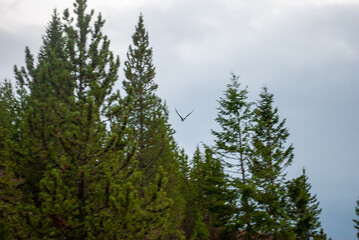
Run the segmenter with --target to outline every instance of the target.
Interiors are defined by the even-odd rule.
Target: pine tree
[[[43,45],[41,47],[38,56],[38,58],[41,62],[41,60],[45,61],[49,58],[51,54],[55,54],[56,56],[60,58],[64,58],[66,57],[64,49],[65,45],[65,37],[63,33],[63,24],[61,21],[58,11],[55,9],[53,12],[52,18],[47,27],[45,35],[42,37],[43,41]]]
[[[166,189],[167,196],[177,203],[170,208],[171,213],[169,223],[173,227],[169,231],[169,235],[182,235],[178,231],[184,208],[184,200],[180,189],[183,182],[180,171],[180,163],[181,155],[178,147],[173,138],[174,131],[168,122],[168,111],[165,103],[155,94],[158,87],[154,80],[155,76],[155,68],[152,62],[153,51],[149,44],[149,35],[145,28],[142,14],[140,14],[138,23],[132,36],[132,43],[129,47],[125,64],[125,74],[126,78],[123,82],[123,87],[127,95],[126,98],[130,103],[131,112],[129,116],[129,124],[135,131],[135,138],[138,144],[138,150],[136,153],[136,158],[139,163],[139,167],[142,173],[142,180],[141,185],[146,186],[151,183],[158,172],[161,166],[167,175],[168,181]]]
[[[357,237],[359,240],[359,220],[357,219],[353,219],[354,224],[355,223],[354,227],[357,231]],[[355,212],[358,217],[359,217],[359,200],[355,203],[357,203],[357,206],[355,208]]]
[[[183,179],[182,192],[184,197],[186,201],[183,224],[182,223],[182,228],[184,232],[186,239],[200,240],[202,239],[204,240],[209,238],[209,233],[206,224],[205,224],[203,215],[200,209],[199,203],[199,199],[198,199],[200,195],[197,182],[201,181],[198,175],[194,176],[193,169],[194,168],[190,169],[190,165],[188,161],[188,157],[183,153],[182,165]],[[197,166],[201,158],[201,154],[199,148],[197,148],[194,154],[192,162],[193,166]]]
[[[18,222],[19,222],[16,215],[18,211],[18,203],[21,198],[22,200],[22,194],[19,188],[23,183],[23,179],[18,177],[14,169],[14,165],[12,161],[13,157],[13,154],[11,150],[16,142],[18,137],[17,131],[18,125],[17,116],[19,112],[19,101],[15,96],[13,86],[11,82],[5,79],[4,84],[0,83],[0,235],[4,239],[13,239],[15,235],[15,230],[14,226],[19,227]]]
[[[204,236],[203,229],[200,222],[202,217],[210,235],[212,238],[216,233],[216,229],[220,227],[222,228],[228,224],[233,215],[233,211],[235,206],[234,201],[237,195],[230,188],[228,176],[224,173],[222,164],[219,160],[213,157],[213,152],[209,147],[205,146],[205,151],[202,155],[198,146],[195,152],[193,159],[193,166],[190,173],[191,185],[194,194],[193,198],[194,204],[200,211],[201,215],[198,215],[194,209],[193,223],[195,228],[192,231],[194,235],[199,235],[197,231],[201,230],[201,236]]]
[[[38,56],[39,64],[36,66],[34,57],[26,47],[26,66],[19,69],[15,65],[15,76],[20,85],[28,91],[24,98],[26,108],[21,125],[21,138],[19,143],[21,146],[21,162],[16,163],[23,166],[17,170],[22,173],[27,180],[25,186],[29,194],[37,194],[39,190],[39,184],[49,160],[59,158],[55,155],[60,152],[58,139],[55,134],[56,128],[59,122],[56,110],[60,102],[67,101],[72,94],[73,84],[67,84],[73,82],[70,72],[69,64],[65,60],[63,42],[61,46],[63,32],[59,23],[60,20],[55,10],[53,16],[46,31],[47,35],[43,39],[43,46]],[[66,92],[64,88],[70,86]]]
[[[34,65],[34,58],[27,48],[26,63],[26,68],[15,69],[17,79],[28,87],[29,91],[28,103],[29,107],[23,127],[22,149],[25,156],[20,162],[27,167],[23,169],[23,175],[34,205],[30,204],[31,208],[27,213],[35,216],[30,224],[33,230],[32,238],[41,238],[49,234],[60,237],[84,238],[88,233],[85,229],[87,212],[91,204],[87,202],[92,191],[97,193],[94,188],[96,184],[91,184],[92,178],[99,178],[99,171],[91,174],[91,170],[100,169],[103,164],[99,155],[104,158],[108,158],[107,153],[112,144],[119,144],[121,138],[114,142],[108,139],[115,139],[115,136],[106,136],[105,125],[100,119],[101,106],[105,105],[105,96],[109,94],[115,80],[119,63],[108,50],[108,40],[98,31],[103,22],[100,16],[95,24],[95,29],[92,33],[93,40],[87,49],[86,42],[91,16],[85,13],[86,1],[77,1],[75,6],[78,17],[78,23],[77,28],[72,26],[70,21],[64,26],[59,23],[59,18],[55,12],[47,30],[47,35],[43,38],[44,42],[39,54],[39,65]],[[103,42],[103,46],[98,49],[99,42]],[[64,15],[69,19],[67,10]],[[109,65],[108,72],[103,70]]]
[[[144,21],[141,13],[135,32],[132,37],[133,45],[130,44],[127,55],[127,60],[125,63],[125,71],[126,79],[122,82],[128,98],[132,98],[132,106],[134,110],[129,119],[130,124],[135,128],[140,152],[138,154],[138,158],[140,162],[140,168],[154,175],[153,167],[156,163],[154,157],[149,155],[149,149],[154,146],[153,142],[157,136],[153,136],[148,133],[150,132],[156,135],[156,131],[152,127],[159,128],[158,124],[156,120],[164,117],[160,99],[154,94],[158,87],[158,86],[154,81],[155,73],[155,69],[152,63],[152,48],[149,47],[149,37],[144,26]]]
[[[319,202],[317,202],[316,195],[312,195],[310,192],[311,186],[308,182],[308,178],[305,173],[305,169],[303,169],[302,175],[292,180],[287,182],[287,193],[289,200],[289,210],[288,208],[289,215],[294,224],[294,230],[297,239],[310,239],[320,235],[316,229],[320,228],[321,224],[319,220],[319,216],[322,210],[319,207]]]
[[[167,209],[173,204],[166,196],[166,174],[159,168],[151,183],[144,189],[140,186],[142,177],[135,157],[137,144],[132,130],[128,125],[131,108],[129,99],[123,100],[118,91],[113,90],[120,62],[109,49],[109,39],[101,32],[104,22],[100,14],[91,26],[94,12],[86,13],[86,0],[77,0],[74,5],[75,19],[70,16],[69,10],[65,10],[63,18],[65,22],[61,24],[56,11],[47,29],[36,63],[33,55],[26,49],[26,67],[14,68],[17,80],[27,91],[24,98],[26,104],[19,116],[18,138],[13,146],[7,149],[13,156],[13,166],[9,173],[15,172],[24,182],[21,187],[23,197],[15,219],[10,225],[14,229],[12,237],[38,239],[50,238],[63,239],[157,239],[161,237],[159,233],[166,229]]]
[[[227,89],[224,93],[224,97],[219,99],[218,115],[216,121],[221,127],[221,131],[216,131],[212,130],[212,134],[216,137],[215,142],[215,149],[217,154],[229,165],[234,165],[239,168],[239,173],[241,177],[241,182],[246,184],[248,173],[247,167],[248,163],[248,154],[250,127],[250,121],[251,113],[250,108],[251,104],[247,100],[247,95],[248,93],[247,88],[243,89],[240,89],[239,77],[232,73],[231,83],[227,85]]]
[[[174,131],[168,123],[168,111],[166,105],[156,94],[158,86],[155,82],[155,68],[152,62],[153,53],[152,49],[149,45],[149,35],[145,28],[142,14],[141,13],[132,38],[132,43],[129,47],[127,54],[127,61],[125,61],[125,74],[126,78],[123,82],[123,86],[131,103],[133,110],[129,117],[129,124],[136,130],[136,140],[138,141],[139,151],[137,155],[139,162],[140,169],[144,171],[144,181],[150,180],[156,173],[158,166],[162,165],[167,171],[172,161],[168,159],[175,158],[178,154],[178,150],[173,138]]]
[[[293,238],[293,233],[290,227],[288,217],[283,209],[282,199],[285,195],[284,190],[284,185],[285,169],[291,164],[293,157],[293,145],[286,146],[286,141],[289,135],[288,130],[284,127],[285,120],[279,121],[278,108],[273,108],[273,94],[269,93],[265,86],[260,94],[260,98],[254,111],[253,124],[253,134],[251,152],[250,156],[251,160],[250,170],[253,178],[253,182],[257,186],[255,199],[259,206],[259,211],[257,214],[256,226],[260,227],[258,231],[272,235],[276,239],[289,239]]]
[[[186,207],[184,223],[184,228],[186,236],[186,239],[200,240],[201,239],[209,239],[209,231],[206,224],[204,220],[205,211],[202,205],[202,197],[204,196],[204,192],[203,188],[204,184],[203,154],[201,152],[199,147],[197,146],[192,159],[191,164],[191,168],[189,171],[188,176],[186,180],[186,190],[185,194],[186,200]]]
[[[247,97],[248,92],[247,88],[241,89],[241,87],[238,76],[232,73],[232,76],[223,97],[219,99],[218,115],[216,119],[221,128],[221,131],[212,131],[212,134],[216,137],[215,142],[215,152],[218,157],[229,166],[236,166],[240,177],[237,178],[235,182],[240,194],[239,207],[236,213],[235,228],[243,229],[246,233],[246,237],[248,237],[252,234],[251,225],[252,221],[251,216],[254,211],[253,201],[251,199],[254,187],[251,183],[248,167],[249,161],[249,155],[248,157],[251,135],[250,127],[251,123],[251,107],[252,103],[248,102]]]

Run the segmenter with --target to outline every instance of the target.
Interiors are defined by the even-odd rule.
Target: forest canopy
[[[286,170],[294,160],[293,145],[287,142],[289,131],[286,127],[286,120],[280,117],[274,103],[274,96],[267,88],[263,88],[256,103],[248,101],[248,88],[242,86],[238,76],[232,73],[223,95],[218,101],[216,122],[220,130],[211,132],[215,139],[213,146],[207,145],[198,146],[190,159],[175,140],[173,127],[168,122],[169,112],[165,101],[157,94],[156,71],[153,61],[153,53],[144,21],[144,16],[140,13],[124,63],[124,80],[119,80],[120,58],[110,50],[110,40],[102,31],[105,21],[99,13],[87,9],[87,0],[76,0],[72,10],[67,9],[61,14],[55,9],[47,26],[38,54],[34,54],[26,47],[24,66],[14,66],[15,81],[2,80],[0,87],[0,236],[7,239],[211,239],[326,239],[319,220],[321,209],[304,170],[301,175],[293,179],[287,179]],[[115,84],[120,82],[123,91],[115,88]]]

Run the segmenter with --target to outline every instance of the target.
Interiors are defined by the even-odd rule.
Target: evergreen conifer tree
[[[181,154],[178,147],[173,138],[174,131],[168,122],[168,111],[166,105],[156,94],[158,86],[155,82],[155,68],[152,62],[153,51],[149,44],[149,35],[145,28],[142,14],[140,14],[138,23],[132,36],[132,44],[130,44],[127,54],[127,59],[125,62],[125,74],[126,78],[123,82],[123,87],[126,93],[126,99],[130,103],[129,107],[132,109],[128,120],[129,124],[135,131],[135,139],[138,144],[138,149],[136,155],[142,175],[141,186],[147,186],[151,183],[161,167],[167,175],[168,182],[165,190],[169,198],[177,203],[170,208],[170,224],[173,228],[169,230],[169,234],[179,235],[178,231],[182,217],[185,203],[181,191],[181,186],[183,182],[181,175],[180,168]]]
[[[221,126],[221,131],[216,131],[212,130],[212,134],[216,137],[215,142],[215,149],[217,154],[229,165],[234,165],[239,168],[239,172],[242,182],[246,184],[248,173],[247,167],[248,165],[248,152],[250,136],[250,122],[251,112],[250,108],[251,104],[247,100],[247,95],[248,93],[247,88],[243,89],[240,89],[239,77],[232,73],[231,81],[224,93],[224,97],[219,99],[218,115],[215,121]]]
[[[197,146],[192,159],[191,164],[191,168],[189,172],[189,176],[187,185],[186,204],[186,214],[184,224],[186,235],[186,239],[209,239],[209,230],[204,220],[207,210],[204,209],[202,197],[205,195],[203,187],[205,183],[204,176],[204,170],[203,166],[204,164],[203,155],[200,150],[199,146]]]
[[[213,238],[216,233],[216,229],[219,227],[223,228],[229,223],[234,211],[236,194],[230,189],[229,178],[223,171],[223,167],[219,159],[214,158],[212,150],[209,147],[205,146],[205,151],[202,155],[198,146],[195,152],[193,159],[193,165],[190,174],[191,187],[193,188],[194,198],[194,204],[200,211],[201,215],[197,215],[196,210],[194,210],[193,222],[194,226],[193,233],[194,236],[200,235],[205,237],[201,223],[202,217],[207,227],[209,235]]]
[[[284,210],[283,199],[285,195],[284,186],[285,169],[291,164],[293,157],[293,145],[286,146],[286,141],[289,135],[288,131],[285,127],[285,120],[279,121],[278,108],[273,108],[273,94],[269,93],[265,86],[260,94],[260,98],[254,111],[253,122],[253,132],[251,152],[250,156],[251,160],[250,169],[253,181],[256,186],[256,194],[255,198],[259,208],[256,219],[256,226],[259,227],[258,232],[272,235],[274,239],[291,239],[295,237],[292,228],[291,230],[289,219]]]
[[[61,24],[56,11],[47,29],[36,63],[28,48],[26,50],[26,66],[21,68],[14,67],[17,80],[28,92],[24,98],[26,105],[20,115],[16,144],[8,148],[12,156],[13,166],[9,174],[16,173],[24,182],[20,188],[23,193],[16,220],[9,225],[14,228],[12,238],[43,239],[47,238],[68,239],[159,239],[163,234],[158,234],[168,227],[165,224],[171,202],[163,191],[166,187],[166,174],[160,169],[153,178],[153,182],[145,188],[141,188],[141,173],[138,169],[138,162],[135,157],[137,144],[133,132],[128,126],[130,111],[130,101],[121,99],[119,91],[113,91],[120,62],[109,49],[109,40],[101,31],[104,21],[100,15],[92,22],[94,12],[86,13],[86,0],[77,0],[74,5],[75,19],[70,16],[69,10],[64,11],[64,23]]]
[[[65,45],[65,37],[63,33],[63,24],[61,21],[58,11],[55,9],[53,12],[52,18],[48,25],[46,29],[45,35],[42,37],[43,41],[43,43],[41,47],[38,55],[38,59],[44,61],[45,61],[49,58],[51,54],[55,54],[58,57],[63,58],[64,61],[66,56],[64,49]]]
[[[134,110],[130,116],[129,119],[130,124],[135,128],[139,147],[138,158],[140,162],[140,168],[153,174],[156,172],[153,168],[154,164],[158,164],[154,158],[154,156],[148,156],[150,151],[154,146],[153,141],[156,136],[149,135],[149,132],[153,129],[151,125],[158,128],[156,120],[163,117],[163,107],[161,110],[161,100],[154,94],[158,87],[158,86],[154,81],[155,73],[155,69],[152,63],[152,48],[149,47],[149,39],[148,34],[144,26],[144,21],[141,13],[135,32],[132,37],[133,45],[130,45],[127,54],[127,60],[125,63],[125,73],[126,79],[122,82],[128,98],[132,98],[132,106]],[[157,131],[152,131],[156,135]]]
[[[34,57],[26,47],[26,67],[19,68],[15,65],[15,76],[18,82],[27,92],[24,98],[24,105],[26,106],[20,129],[22,138],[18,140],[21,146],[20,153],[20,159],[17,165],[22,166],[18,169],[26,180],[25,187],[29,196],[33,194],[38,194],[40,180],[50,159],[55,159],[59,157],[57,153],[61,152],[59,148],[60,145],[55,133],[58,120],[56,109],[58,109],[59,102],[69,98],[72,94],[73,86],[66,93],[63,91],[64,87],[70,85],[64,83],[73,81],[70,75],[69,66],[65,60],[61,25],[56,11],[54,11],[53,17],[46,31],[47,35],[43,39],[43,46],[39,53],[38,62],[36,66]],[[38,204],[37,199],[34,203]],[[57,94],[62,92],[62,95]]]
[[[246,237],[249,237],[252,233],[252,213],[254,213],[254,205],[251,194],[254,190],[254,187],[250,180],[251,176],[248,169],[249,161],[249,155],[248,157],[251,135],[251,104],[247,99],[247,88],[241,89],[241,87],[238,76],[232,73],[232,76],[223,97],[219,99],[218,115],[216,119],[221,128],[221,131],[212,131],[212,134],[216,137],[214,150],[217,156],[224,162],[231,166],[236,166],[236,171],[239,175],[235,182],[240,195],[239,207],[236,212],[235,229],[240,228],[246,232]]]
[[[294,230],[297,239],[310,239],[319,236],[318,229],[321,225],[319,220],[319,216],[322,210],[319,207],[319,202],[317,202],[316,195],[312,195],[310,192],[311,186],[308,182],[308,178],[305,173],[305,169],[303,169],[302,175],[292,180],[287,182],[287,191],[289,199],[289,205],[288,214],[294,223]]]
[[[167,171],[170,163],[175,161],[169,161],[169,159],[176,157],[177,149],[172,136],[174,132],[171,128],[167,121],[168,117],[168,111],[166,106],[160,98],[155,94],[158,87],[154,80],[155,76],[155,68],[152,62],[153,51],[149,44],[149,38],[148,33],[145,28],[142,13],[136,26],[135,32],[132,36],[132,43],[129,47],[127,54],[127,59],[125,62],[125,74],[126,78],[123,82],[123,86],[131,103],[133,110],[129,117],[129,124],[136,130],[136,138],[139,148],[137,155],[140,169],[144,172],[144,181],[148,181],[156,174],[158,166],[162,165]]]
[[[196,195],[194,187],[190,178],[190,171],[191,171],[189,162],[188,157],[185,153],[183,148],[180,153],[180,169],[182,181],[181,188],[181,192],[185,200],[184,210],[183,215],[182,225],[181,227],[184,233],[185,239],[190,239],[193,235],[195,222],[198,216],[202,216],[199,212],[199,208],[196,204],[196,199],[195,195]],[[204,224],[202,225],[208,234],[207,229],[203,221],[199,221],[200,225],[202,223]]]
[[[22,199],[23,195],[19,188],[23,183],[23,179],[18,177],[16,173],[13,161],[13,152],[10,150],[14,147],[19,136],[17,130],[19,121],[18,121],[17,117],[19,113],[19,101],[15,96],[13,86],[10,81],[5,80],[3,84],[0,82],[0,235],[4,239],[13,239],[15,236],[15,229],[20,226],[17,216],[18,208],[18,202]]]

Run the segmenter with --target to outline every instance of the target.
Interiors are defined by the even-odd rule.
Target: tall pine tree
[[[221,131],[216,131],[212,130],[212,134],[216,137],[215,142],[216,155],[217,153],[225,163],[236,166],[240,175],[241,181],[246,184],[248,173],[248,152],[250,136],[250,126],[251,108],[250,110],[251,103],[248,102],[247,97],[248,92],[247,88],[241,89],[239,78],[238,76],[232,73],[232,76],[223,97],[218,100],[220,106],[217,108],[218,114],[216,121],[221,127]]]
[[[223,162],[230,166],[234,165],[239,176],[235,182],[240,195],[239,206],[236,212],[235,229],[240,228],[246,232],[246,238],[252,234],[252,215],[254,208],[251,194],[254,190],[253,184],[251,184],[248,166],[249,166],[249,151],[251,136],[251,118],[252,114],[251,107],[252,103],[248,102],[247,95],[248,93],[247,88],[241,89],[241,85],[238,76],[232,73],[232,76],[223,97],[219,99],[218,115],[216,119],[221,128],[220,132],[212,130],[212,133],[215,137],[215,153]]]
[[[321,211],[319,207],[319,202],[317,202],[316,195],[312,195],[310,192],[311,186],[309,182],[304,169],[302,175],[292,180],[287,182],[287,193],[289,206],[288,213],[290,217],[294,224],[294,231],[296,234],[296,238],[306,240],[317,237],[319,236],[318,229],[321,225],[319,218]]]
[[[138,150],[136,153],[136,158],[139,163],[139,167],[142,173],[142,186],[146,186],[152,182],[157,173],[160,166],[167,175],[168,183],[166,188],[167,196],[173,199],[176,203],[171,209],[170,222],[172,226],[172,231],[175,235],[182,218],[184,206],[184,200],[180,189],[183,182],[180,171],[180,165],[181,155],[177,145],[173,138],[174,131],[168,122],[168,111],[166,105],[156,93],[158,86],[155,82],[155,68],[152,62],[153,53],[152,49],[149,45],[149,35],[145,28],[142,14],[141,13],[132,38],[132,44],[130,44],[127,54],[127,59],[125,62],[125,74],[126,78],[123,82],[123,87],[126,93],[126,98],[130,103],[131,112],[129,116],[129,124],[135,131],[135,138],[138,144]]]
[[[293,157],[293,145],[287,146],[286,141],[289,135],[288,131],[285,127],[285,120],[280,121],[277,108],[273,108],[273,94],[269,93],[267,88],[264,87],[253,114],[253,132],[251,152],[251,161],[250,169],[253,181],[256,186],[256,201],[259,207],[259,211],[256,222],[260,232],[272,235],[274,239],[291,239],[295,236],[290,227],[288,215],[284,212],[283,198],[285,196],[284,189],[284,185],[285,169],[291,164]]]
[[[125,73],[126,79],[122,82],[128,98],[132,98],[132,102],[133,111],[129,118],[129,121],[136,131],[136,140],[138,141],[139,149],[138,157],[140,166],[146,173],[145,175],[152,175],[156,172],[155,166],[158,165],[156,153],[155,143],[158,137],[158,133],[159,123],[164,116],[164,109],[160,99],[155,93],[158,87],[158,85],[154,82],[155,74],[155,69],[152,63],[152,48],[149,47],[149,37],[144,25],[143,15],[141,14],[134,33],[132,37],[133,45],[130,45],[127,54],[127,60],[125,63]]]
[[[113,90],[120,62],[109,49],[110,41],[101,31],[104,21],[100,15],[93,21],[93,11],[86,13],[86,0],[77,0],[74,5],[75,18],[71,17],[69,10],[64,11],[64,23],[61,23],[56,11],[47,29],[37,62],[27,47],[26,52],[26,67],[15,68],[16,79],[27,91],[23,112],[20,116],[19,137],[9,150],[12,156],[13,166],[9,174],[16,173],[24,182],[21,187],[23,193],[16,216],[9,226],[14,228],[12,237],[38,239],[52,238],[61,239],[161,239],[161,232],[166,228],[167,210],[171,204],[163,189],[166,187],[166,176],[161,169],[154,175],[153,180],[145,189],[141,188],[141,173],[138,169],[138,162],[135,157],[137,144],[132,131],[128,126],[130,112],[129,101],[121,99],[119,92]]]
[[[191,187],[193,190],[193,197],[194,205],[198,208],[194,210],[192,233],[200,239],[199,234],[203,237],[206,233],[203,229],[203,221],[206,224],[209,235],[212,239],[217,233],[217,228],[222,228],[229,224],[234,212],[236,195],[234,191],[230,187],[230,183],[229,176],[225,174],[221,161],[213,156],[213,152],[207,145],[205,148],[204,155],[197,146],[193,159],[193,165],[190,174]]]

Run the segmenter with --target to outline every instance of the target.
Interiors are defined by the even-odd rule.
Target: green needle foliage
[[[139,146],[138,159],[140,160],[139,165],[146,173],[144,177],[155,174],[156,170],[155,166],[158,166],[158,158],[161,154],[155,146],[161,144],[158,140],[160,134],[166,134],[161,131],[155,131],[164,125],[163,121],[165,116],[165,110],[160,99],[155,93],[158,87],[154,81],[155,75],[155,69],[152,63],[152,48],[149,47],[149,38],[144,25],[143,17],[141,14],[135,32],[132,37],[133,43],[129,47],[125,64],[125,73],[126,79],[122,83],[127,94],[127,98],[131,100],[131,106],[134,110],[129,117],[129,121],[136,131],[136,138]]]
[[[294,224],[294,230],[297,239],[304,239],[306,240],[320,236],[317,230],[321,225],[319,221],[319,217],[321,210],[319,207],[319,202],[317,202],[316,195],[312,196],[310,192],[311,186],[308,182],[308,178],[306,175],[304,168],[302,175],[292,180],[287,182],[287,193],[289,206],[288,213],[291,219]]]
[[[149,45],[149,38],[148,33],[145,28],[142,14],[140,14],[138,23],[132,36],[132,43],[129,47],[127,54],[127,61],[125,61],[125,74],[126,78],[123,82],[123,87],[126,93],[126,101],[130,102],[129,106],[132,110],[128,118],[129,126],[133,128],[135,132],[135,139],[138,144],[138,149],[136,153],[136,159],[138,159],[140,169],[142,173],[142,186],[148,186],[154,179],[160,168],[167,174],[168,183],[165,189],[168,197],[172,199],[175,203],[170,209],[170,226],[168,236],[176,236],[181,235],[178,231],[182,217],[185,203],[181,191],[183,180],[180,171],[181,154],[173,138],[174,131],[168,122],[168,111],[166,105],[156,94],[158,86],[155,82],[155,68],[152,63],[152,49]]]
[[[19,120],[17,117],[21,112],[21,104],[19,100],[13,97],[14,93],[13,87],[10,81],[5,80],[4,83],[0,83],[0,235],[5,239],[14,239],[16,228],[21,227],[21,225],[17,220],[17,215],[19,208],[17,202],[24,197],[23,196],[22,192],[18,189],[24,182],[22,178],[18,177],[15,170],[15,166],[13,161],[14,153],[11,149],[16,147],[16,142],[19,138],[18,132],[19,124]],[[13,225],[8,223],[16,223]]]
[[[217,229],[225,227],[233,216],[235,205],[236,193],[230,189],[229,176],[224,173],[222,164],[219,159],[214,158],[212,150],[208,147],[206,145],[204,155],[197,146],[193,159],[193,166],[190,173],[190,186],[193,192],[192,200],[192,218],[193,226],[192,233],[199,239],[204,239],[203,236],[207,236],[207,234],[204,230],[202,220],[206,224],[209,236],[214,237]]]
[[[273,94],[269,93],[266,87],[264,87],[253,114],[253,131],[250,169],[252,176],[252,180],[256,187],[256,202],[258,203],[259,213],[257,223],[258,231],[271,234],[273,235],[274,239],[290,239],[294,237],[292,231],[289,227],[289,220],[287,215],[283,209],[282,199],[285,194],[283,191],[284,185],[285,169],[291,164],[293,157],[293,145],[286,147],[286,141],[289,135],[288,130],[284,126],[285,120],[279,121],[278,108],[273,108]]]
[[[215,121],[221,126],[221,131],[216,131],[212,130],[212,134],[216,137],[215,142],[215,146],[216,154],[230,166],[234,165],[238,168],[238,172],[240,175],[240,179],[243,184],[247,184],[248,170],[248,157],[250,134],[251,103],[247,102],[247,96],[248,92],[247,89],[240,89],[239,77],[232,73],[231,83],[227,85],[227,89],[224,93],[224,97],[219,99],[218,115]]]
[[[304,239],[326,237],[322,229],[319,234],[317,230],[320,226],[319,217],[321,210],[316,200],[316,195],[312,196],[310,192],[311,187],[305,172],[299,177],[290,181],[285,181],[286,169],[291,163],[294,157],[293,152],[293,146],[286,143],[289,133],[285,125],[285,120],[279,120],[278,109],[273,107],[273,96],[265,86],[260,94],[260,98],[252,109],[253,104],[247,98],[247,88],[241,88],[238,76],[233,73],[223,97],[219,99],[218,115],[216,121],[220,127],[219,131],[211,130],[215,138],[214,153],[223,164],[231,169],[235,166],[236,177],[232,182],[232,191],[239,194],[235,211],[230,223],[225,232],[225,239]],[[194,170],[198,161],[194,161]],[[198,152],[195,159],[200,159]],[[201,182],[198,186],[205,186]],[[206,169],[202,165],[201,169]],[[202,195],[206,195],[197,190]]]
[[[277,108],[273,108],[273,95],[264,87],[254,111],[247,97],[247,88],[241,88],[238,76],[233,73],[223,97],[219,99],[217,122],[221,130],[211,132],[215,137],[215,145],[211,148],[205,145],[203,152],[197,147],[190,165],[184,150],[179,148],[174,138],[174,130],[168,122],[169,113],[166,104],[156,93],[158,86],[155,82],[155,68],[152,62],[153,53],[141,13],[129,47],[125,63],[124,98],[114,87],[119,78],[120,59],[110,49],[110,39],[102,32],[105,22],[101,15],[94,16],[94,11],[87,11],[87,0],[75,0],[73,14],[67,8],[61,15],[55,10],[42,38],[43,42],[37,55],[33,55],[26,46],[24,67],[14,67],[16,85],[6,80],[0,86],[0,239],[130,239],[137,240],[188,239],[195,240],[218,239],[327,239],[322,228],[318,234],[320,209],[304,171],[302,175],[290,181],[285,181],[285,171],[293,159],[293,146],[285,144],[289,135],[284,120],[280,121]],[[224,172],[227,167],[236,172],[236,176],[231,177]],[[359,224],[357,220],[353,220],[357,229]]]
[[[252,225],[254,209],[251,193],[254,191],[254,187],[251,183],[251,176],[248,168],[250,159],[249,157],[251,134],[252,103],[248,101],[247,96],[248,93],[247,88],[241,89],[241,85],[239,81],[239,77],[232,73],[232,76],[223,97],[219,99],[218,115],[215,121],[221,126],[221,131],[216,131],[212,130],[212,133],[215,137],[215,153],[221,160],[231,167],[235,166],[239,177],[234,181],[240,195],[239,206],[235,218],[235,228],[243,229],[247,233],[246,236],[252,235]]]
[[[17,103],[8,84],[1,88],[1,101],[14,102],[3,106],[1,110],[4,114],[0,127],[8,129],[9,133],[4,132],[1,168],[1,180],[6,186],[6,197],[1,202],[1,214],[10,216],[5,221],[1,221],[1,231],[10,238],[59,239],[159,239],[163,231],[168,214],[167,210],[172,204],[164,192],[167,182],[165,175],[160,168],[147,188],[141,188],[141,175],[136,157],[137,142],[132,129],[128,124],[131,111],[129,99],[122,99],[118,91],[113,91],[113,87],[118,78],[119,59],[109,50],[110,42],[101,30],[105,22],[100,15],[93,21],[93,11],[86,13],[86,0],[77,0],[74,5],[75,18],[71,17],[69,10],[64,10],[63,23],[55,12],[43,38],[43,43],[36,61],[30,50],[26,48],[26,67],[15,67],[15,73],[21,92],[22,106],[15,110],[21,112],[15,116],[14,108]],[[15,203],[15,195],[20,204]]]

